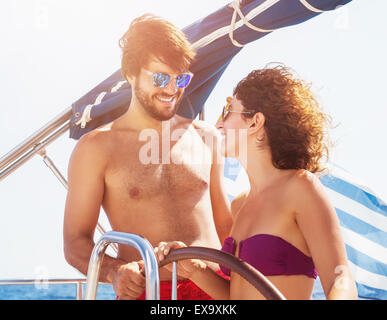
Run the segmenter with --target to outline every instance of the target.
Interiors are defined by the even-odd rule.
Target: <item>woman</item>
[[[357,299],[356,287],[350,271],[337,216],[317,176],[324,169],[320,161],[328,159],[328,141],[326,129],[329,123],[329,117],[322,112],[308,85],[297,78],[284,66],[252,71],[246,78],[239,82],[222,113],[222,120],[216,125],[225,137],[225,156],[237,158],[245,169],[250,181],[250,189],[236,197],[231,203],[233,223],[230,235],[225,241],[222,250],[234,254],[249,263],[264,274],[284,295],[287,299],[311,299],[315,279],[318,273],[327,299]],[[265,298],[255,288],[237,274],[232,273],[229,281],[212,271],[201,260],[179,261],[179,275],[189,278],[215,299],[261,299]],[[168,243],[162,242],[155,250],[161,261],[171,249],[185,247],[184,243],[176,241]],[[221,266],[222,271],[227,275],[230,271]],[[231,136],[246,138],[244,139],[227,139]]]

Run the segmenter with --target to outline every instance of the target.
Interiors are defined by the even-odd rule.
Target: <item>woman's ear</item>
[[[263,129],[265,122],[265,116],[260,112],[259,112],[255,114],[254,115],[251,119],[250,122],[248,129],[248,133],[252,135],[256,134]]]

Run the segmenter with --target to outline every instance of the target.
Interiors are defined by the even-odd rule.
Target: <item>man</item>
[[[132,87],[132,100],[127,112],[111,123],[85,134],[78,142],[71,156],[68,172],[68,190],[64,220],[64,251],[67,262],[83,273],[87,273],[89,259],[94,246],[93,237],[101,205],[105,211],[113,230],[143,235],[155,248],[161,241],[182,240],[188,245],[218,248],[230,231],[231,221],[229,204],[222,186],[223,166],[217,157],[220,139],[216,129],[200,121],[193,121],[176,115],[179,102],[192,76],[189,72],[189,67],[194,58],[193,50],[183,33],[166,20],[150,15],[144,15],[134,20],[119,42],[123,51],[122,62],[122,74]],[[101,268],[99,281],[112,283],[115,291],[121,299],[135,299],[144,294],[145,283],[139,253],[133,248],[120,245],[117,258],[105,255]],[[188,293],[183,299],[211,298],[187,280],[181,279],[180,284],[186,287],[183,291]],[[163,291],[169,291],[171,274],[166,270],[160,270],[161,290],[160,294],[163,300]]]

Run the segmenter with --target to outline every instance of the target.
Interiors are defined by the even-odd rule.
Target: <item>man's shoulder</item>
[[[108,149],[112,147],[114,139],[113,138],[113,133],[111,129],[111,124],[107,124],[99,127],[81,136],[81,137],[77,142],[73,152],[83,157],[91,157],[100,158],[107,154],[108,154]]]
[[[113,122],[103,125],[81,136],[76,145],[74,149],[75,152],[83,154],[88,153],[93,154],[96,156],[101,157],[105,156],[109,157],[117,151],[122,149],[122,145],[130,142],[134,142],[138,140],[138,132],[129,128],[124,127],[119,125],[113,121]]]
[[[102,125],[95,129],[85,134],[79,139],[78,143],[92,147],[98,147],[100,148],[112,146],[115,142],[119,142],[120,137],[124,137],[129,138],[132,136],[138,137],[135,131],[130,129],[131,128],[126,128],[120,125],[116,120],[107,124]]]
[[[91,148],[102,147],[105,141],[109,139],[109,136],[111,136],[111,129],[110,125],[106,125],[99,127],[81,136],[82,137],[78,140],[77,145],[81,146],[83,148]]]

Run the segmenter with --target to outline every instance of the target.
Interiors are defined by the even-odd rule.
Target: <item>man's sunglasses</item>
[[[143,69],[146,73],[152,76],[153,81],[153,85],[158,88],[163,88],[167,86],[172,79],[175,79],[177,88],[186,88],[189,84],[193,76],[193,74],[188,72],[189,73],[183,73],[179,75],[172,75],[174,76],[164,73],[158,72],[156,73]]]

